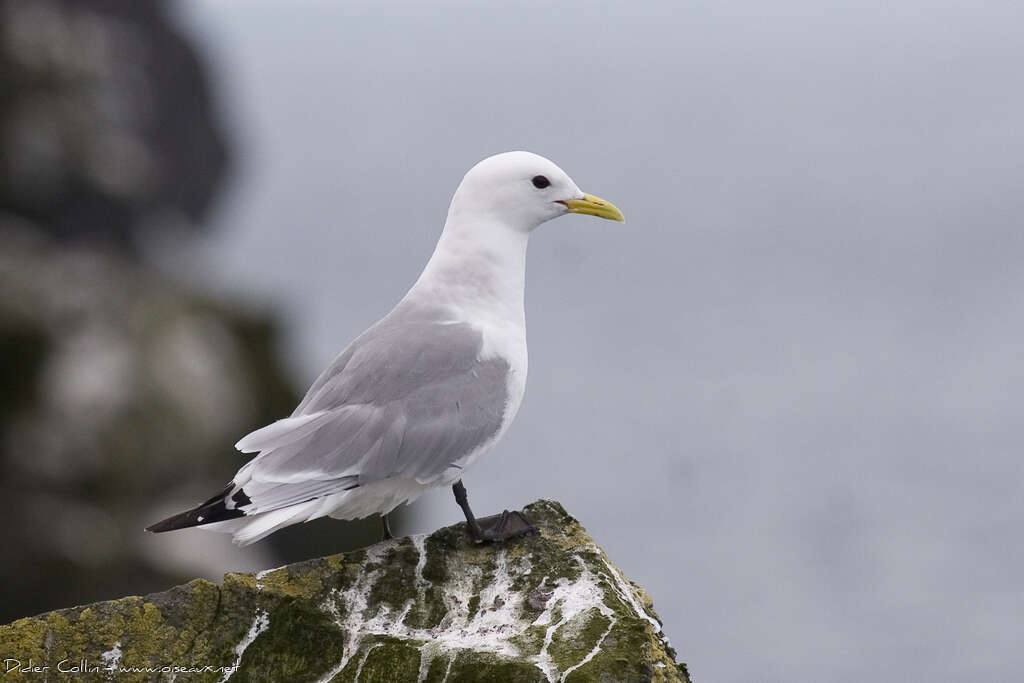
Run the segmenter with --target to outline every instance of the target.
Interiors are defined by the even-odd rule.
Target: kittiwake
[[[500,541],[533,530],[523,514],[506,511],[492,520],[475,520],[462,483],[463,471],[494,446],[508,428],[522,402],[527,374],[524,295],[527,242],[532,231],[544,222],[567,213],[585,214],[623,222],[623,214],[611,203],[582,191],[562,169],[546,158],[520,150],[488,157],[469,170],[454,194],[438,244],[416,283],[390,313],[357,337],[315,381],[291,415],[243,436],[235,448],[257,455],[239,470],[229,485],[201,505],[148,527],[154,533],[190,527],[230,533],[238,545],[250,544],[286,526],[325,516],[350,520],[380,513],[388,537],[386,513],[432,488],[451,485],[475,541]]]

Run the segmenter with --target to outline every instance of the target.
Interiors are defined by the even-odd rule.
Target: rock
[[[0,375],[4,388],[0,402],[0,497],[4,501],[5,543],[19,560],[0,563],[0,622],[68,604],[83,603],[126,592],[147,593],[198,575],[221,576],[225,567],[238,566],[238,556],[207,575],[208,553],[185,565],[180,549],[167,560],[172,540],[159,541],[141,530],[176,506],[197,503],[229,479],[246,459],[230,447],[245,432],[289,413],[297,398],[277,351],[277,326],[269,316],[212,299],[120,254],[81,246],[73,248],[0,217]],[[174,540],[210,540],[211,534],[202,533]]]
[[[524,509],[541,532],[497,546],[474,546],[461,523],[430,534],[387,541],[355,552],[302,562],[254,574],[227,574],[220,586],[200,579],[161,593],[54,611],[0,627],[0,649],[7,669],[49,666],[49,673],[78,666],[77,680],[145,681],[176,676],[179,681],[219,681],[230,675],[237,681],[571,681],[690,681],[684,664],[677,663],[647,595],[616,568],[578,522],[554,501],[538,501]],[[13,670],[7,680],[19,680]]]
[[[228,162],[227,144],[201,57],[176,29],[168,0],[121,2],[106,0],[0,0],[0,185],[0,210],[33,222],[60,241],[103,243],[131,252],[139,250],[152,236],[204,230],[203,220],[226,174]]]

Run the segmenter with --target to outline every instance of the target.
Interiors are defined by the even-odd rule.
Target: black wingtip
[[[225,498],[231,491],[234,485],[230,483],[225,489],[197,507],[174,515],[147,527],[146,531],[158,533],[193,527],[215,522],[227,520],[245,516],[244,512],[238,508],[228,509],[225,504]],[[237,504],[243,497],[248,504],[248,498],[240,490],[233,498]]]
[[[158,533],[195,526],[199,523],[194,519],[198,510],[194,509],[167,518],[148,527],[144,530],[151,532]]]

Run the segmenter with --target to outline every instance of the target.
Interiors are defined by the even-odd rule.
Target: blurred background
[[[151,536],[142,527],[213,494],[246,459],[230,446],[248,430],[290,412],[298,395],[335,354],[400,299],[432,251],[452,192],[469,166],[493,152],[525,148],[553,158],[586,190],[618,203],[630,221],[624,226],[572,216],[546,225],[532,239],[527,296],[532,375],[518,420],[502,443],[465,477],[475,509],[483,515],[548,496],[560,500],[634,580],[649,590],[681,659],[703,681],[1015,680],[1024,674],[1023,404],[1024,392],[1024,88],[1024,5],[1015,1],[702,3],[438,2],[0,0],[0,509],[9,545],[0,569],[0,622],[68,604],[161,589],[188,578],[261,568],[371,542],[377,522],[304,524],[241,551],[220,535],[194,531]],[[439,489],[399,516],[396,532],[421,533],[462,519],[449,491]]]

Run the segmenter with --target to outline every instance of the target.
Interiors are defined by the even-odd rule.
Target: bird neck
[[[476,320],[498,318],[503,322],[525,327],[524,299],[526,255],[529,232],[478,220],[469,226],[450,216],[432,256],[407,297],[447,308],[460,318],[472,322]]]

